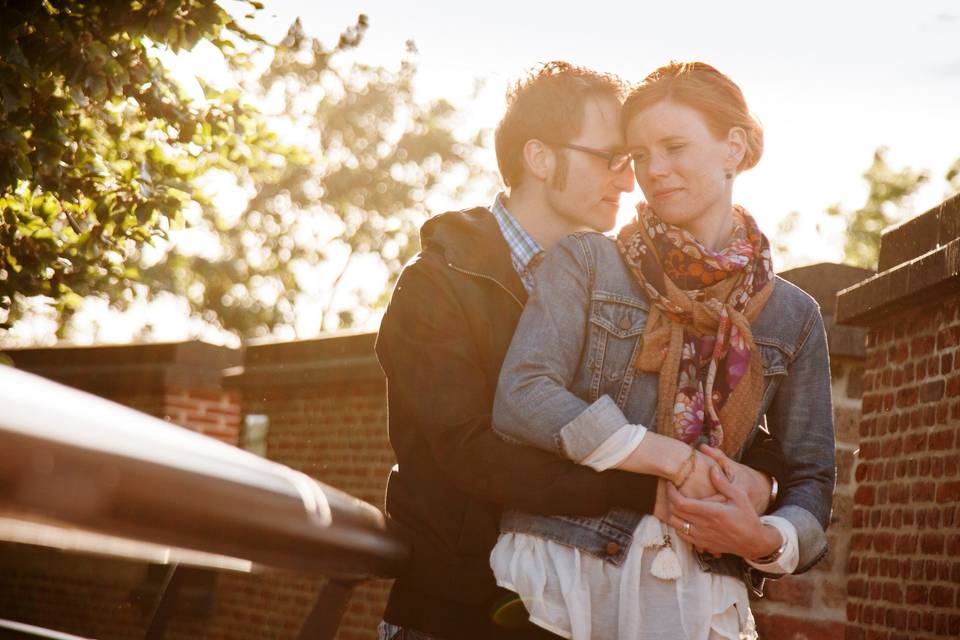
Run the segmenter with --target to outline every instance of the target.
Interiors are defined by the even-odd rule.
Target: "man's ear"
[[[530,139],[523,145],[523,156],[525,169],[533,176],[544,182],[551,174],[554,169],[555,161],[555,156],[553,150],[545,143],[537,139]]]
[[[747,135],[745,130],[741,127],[732,127],[728,133],[726,142],[728,147],[728,154],[724,164],[726,170],[736,173],[746,153],[747,147]]]

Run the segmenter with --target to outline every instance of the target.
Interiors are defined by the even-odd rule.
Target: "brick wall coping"
[[[172,386],[179,386],[197,389],[221,389],[222,370],[242,364],[243,358],[242,350],[195,341],[186,342],[98,346],[59,346],[40,348],[6,350],[16,367],[71,386],[93,392],[107,391],[111,394],[120,391],[150,392]]]
[[[919,257],[960,237],[960,194],[957,194],[928,211],[922,214],[886,229],[882,232],[880,250],[878,261],[878,271],[883,272]]]
[[[838,324],[866,326],[890,313],[905,309],[960,289],[960,193],[919,216],[887,229],[882,233],[879,261],[880,270],[878,274],[840,292],[837,297],[837,320]]]
[[[244,389],[281,386],[298,386],[337,381],[381,380],[383,376],[374,352],[376,332],[346,332],[309,340],[247,345],[245,364],[226,373],[224,383],[227,387]]]
[[[814,298],[820,306],[824,318],[830,355],[837,356],[865,357],[865,329],[858,327],[839,326],[835,321],[836,296],[838,291],[862,281],[874,274],[872,270],[839,263],[818,263],[781,272],[780,276],[804,290]]]

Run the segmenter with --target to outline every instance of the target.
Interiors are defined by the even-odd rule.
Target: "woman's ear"
[[[728,152],[727,157],[724,163],[724,168],[729,172],[736,173],[745,156],[747,149],[747,135],[745,130],[741,127],[732,127],[728,133],[726,142],[728,147]]]
[[[523,157],[526,170],[533,176],[542,181],[546,181],[553,171],[555,160],[554,152],[547,144],[537,139],[530,139],[523,145]]]

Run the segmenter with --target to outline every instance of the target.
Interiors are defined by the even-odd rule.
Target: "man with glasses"
[[[645,513],[653,512],[656,478],[614,471],[600,473],[545,452],[504,441],[491,430],[490,419],[499,371],[529,291],[535,286],[535,268],[542,254],[568,233],[586,229],[606,231],[614,227],[620,195],[635,187],[619,124],[621,86],[615,78],[561,62],[551,62],[515,85],[507,95],[507,110],[496,131],[496,156],[508,192],[498,194],[491,206],[441,214],[428,221],[421,230],[421,253],[403,270],[380,328],[376,350],[387,379],[390,439],[398,461],[389,479],[386,498],[387,515],[412,546],[412,561],[393,585],[380,632],[381,639],[425,638],[476,639],[557,637],[531,624],[515,595],[497,586],[488,562],[505,507],[539,514],[600,515],[617,506]]]

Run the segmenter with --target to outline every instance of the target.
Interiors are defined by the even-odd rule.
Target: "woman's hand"
[[[745,491],[731,483],[721,470],[721,465],[717,464],[708,471],[713,485],[723,497],[723,501],[694,499],[685,496],[673,486],[667,486],[665,490],[669,509],[668,524],[677,530],[679,536],[700,550],[704,550],[713,554],[730,553],[749,559],[762,557],[775,551],[782,543],[782,537],[776,529],[763,525]]]
[[[719,464],[715,459],[704,454],[699,451],[694,451],[694,457],[693,468],[685,478],[673,478],[674,482],[682,481],[677,487],[682,495],[690,498],[699,499],[711,498],[717,500],[724,500],[723,496],[719,495],[710,477],[710,470]],[[726,473],[726,469],[722,469],[722,473]]]

